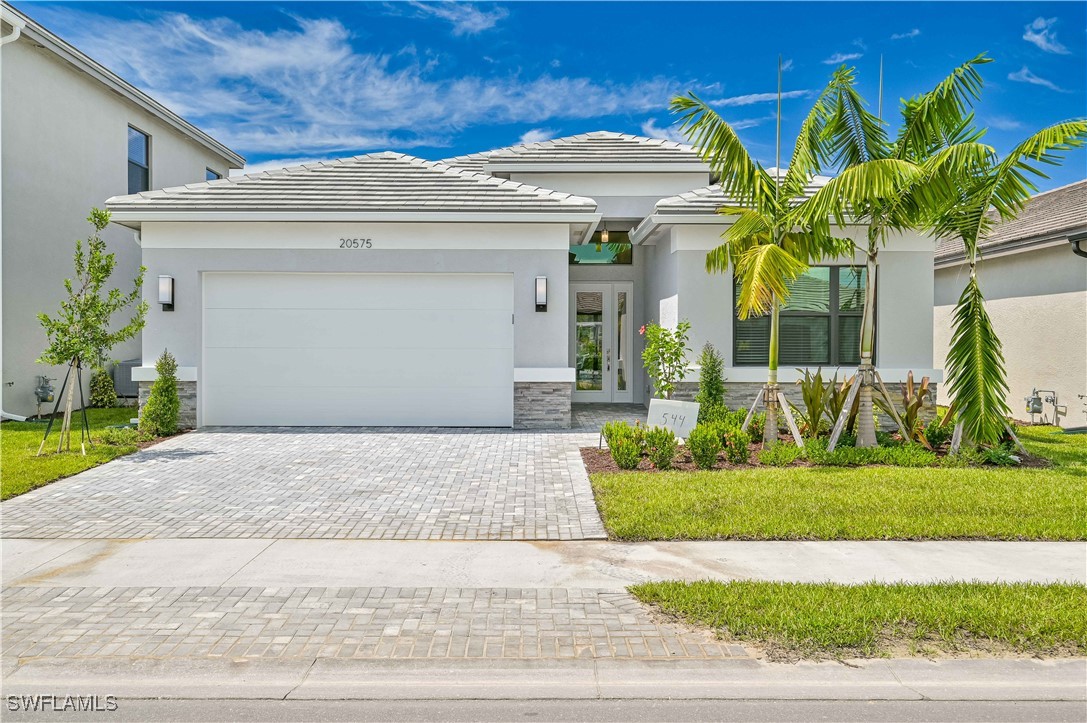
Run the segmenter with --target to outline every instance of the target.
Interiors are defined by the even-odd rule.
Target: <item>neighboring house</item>
[[[39,312],[56,313],[65,294],[63,281],[72,276],[75,241],[88,235],[90,227],[86,220],[91,208],[118,194],[205,180],[212,174],[222,176],[244,164],[244,159],[7,4],[0,6],[2,49],[0,53],[0,161],[2,165],[2,355],[3,412],[29,416],[37,411],[34,394],[39,374],[55,378],[58,391],[66,368],[43,366],[34,362],[48,344],[36,316]],[[136,276],[142,253],[130,230],[112,226],[103,236],[118,262],[111,283],[125,290]],[[115,360],[140,357],[140,343],[138,338],[113,350]]]
[[[1016,219],[997,225],[979,245],[982,255],[977,274],[995,330],[1002,342],[1009,383],[1007,402],[1016,419],[1032,419],[1025,400],[1039,389],[1044,413],[1033,418],[1054,423],[1054,408],[1045,398],[1056,395],[1059,426],[1070,427],[1087,425],[1087,276],[1087,179],[1034,196]],[[945,241],[939,245],[935,259],[935,287],[934,364],[942,364],[950,344],[953,310],[969,274],[961,242]],[[946,390],[942,390],[941,402],[947,404]]]
[[[435,425],[549,427],[570,425],[571,402],[647,402],[652,394],[641,364],[641,324],[692,321],[692,363],[704,341],[712,341],[726,357],[730,403],[747,402],[765,378],[768,329],[764,319],[735,322],[732,278],[704,272],[705,252],[717,244],[729,220],[714,211],[724,200],[694,149],[677,143],[603,131],[433,162],[389,152],[109,199],[115,221],[137,230],[150,280],[146,296],[152,305],[142,343],[146,365],[167,347],[178,357],[189,425]],[[940,380],[932,369],[932,241],[911,236],[893,239],[881,255],[876,360],[887,383],[901,381],[908,370]],[[809,271],[783,321],[782,381],[794,395],[795,367],[841,367],[844,375],[856,364],[862,272],[838,260]],[[171,311],[162,308],[154,292],[159,276],[173,291]],[[144,369],[145,387],[154,370]]]

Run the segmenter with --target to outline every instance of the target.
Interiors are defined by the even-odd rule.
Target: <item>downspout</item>
[[[12,32],[0,38],[0,46],[16,41],[21,35],[22,30],[25,26],[25,22],[18,18],[7,13],[0,12],[0,19],[8,23],[12,26]],[[26,417],[4,411],[0,407],[0,419],[8,419],[16,421],[26,421]],[[0,341],[0,368],[2,368],[2,341]],[[0,198],[0,222],[2,222],[2,198]],[[2,226],[0,226],[0,244],[2,244]],[[2,301],[0,301],[0,311],[2,311]]]
[[[1087,251],[1083,247],[1084,242],[1087,242],[1087,234],[1073,236],[1069,238],[1073,253],[1081,257],[1087,258]]]

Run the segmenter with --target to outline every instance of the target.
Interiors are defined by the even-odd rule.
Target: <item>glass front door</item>
[[[631,376],[632,283],[571,284],[572,339],[571,343],[572,365],[575,370],[574,402],[612,402],[633,401],[633,389]]]

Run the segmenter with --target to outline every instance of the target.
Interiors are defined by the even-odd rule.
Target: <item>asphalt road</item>
[[[219,721],[393,721],[437,721],[455,723],[466,721],[575,721],[632,723],[646,721],[838,721],[845,723],[856,721],[1016,721],[1081,722],[1087,720],[1087,705],[1083,702],[978,701],[829,701],[658,700],[404,701],[139,700],[121,699],[114,713],[10,712],[5,699],[2,714],[3,721],[197,721],[204,723]]]

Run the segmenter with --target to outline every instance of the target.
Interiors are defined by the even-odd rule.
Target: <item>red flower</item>
[[[639,333],[640,335],[644,335],[646,331],[646,326],[644,325],[643,324],[640,328]]]

